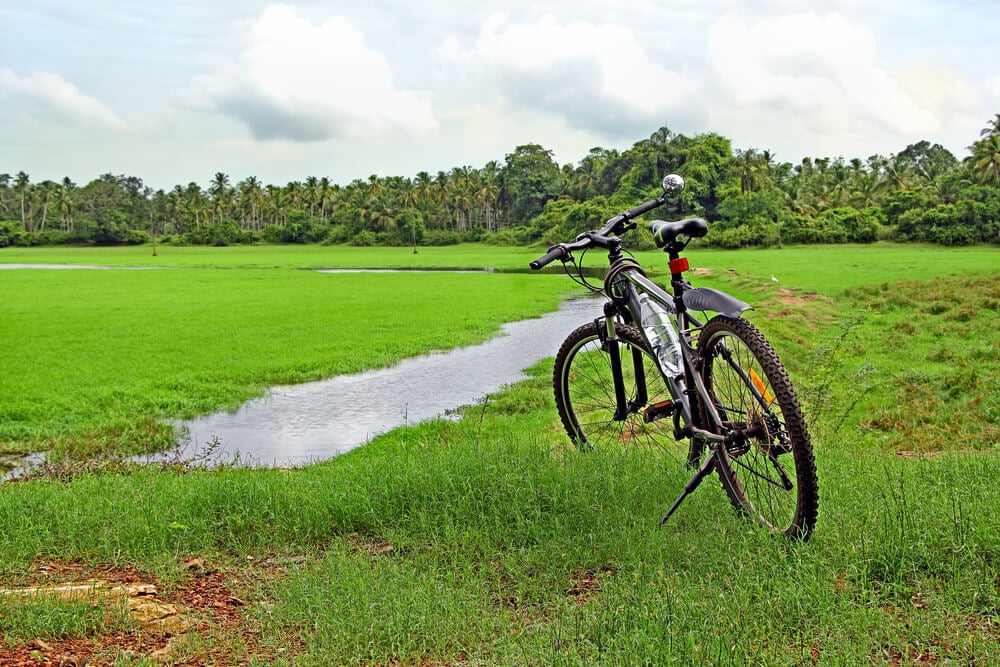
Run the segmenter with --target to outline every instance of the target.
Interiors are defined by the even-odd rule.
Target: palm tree
[[[287,200],[286,204],[288,209],[296,210],[301,206],[305,198],[304,195],[304,191],[302,183],[298,181],[293,181],[288,183],[285,189],[287,194]],[[285,221],[287,221],[287,217],[286,215]]]
[[[481,216],[486,222],[486,226],[489,231],[499,228],[496,212],[496,204],[499,197],[499,167],[496,162],[489,162],[479,173],[479,178],[477,188],[474,194],[476,202],[480,206]]]
[[[41,204],[40,223],[38,229],[39,232],[44,232],[47,220],[48,208],[52,200],[52,196],[58,187],[56,183],[46,180],[39,184],[36,189],[41,194]]]
[[[740,181],[740,185],[741,193],[746,194],[757,190],[759,177],[765,171],[762,156],[755,148],[749,148],[744,150],[736,149],[735,153]]]
[[[287,209],[288,195],[287,190],[275,185],[267,185],[266,190],[267,195],[266,198],[272,214],[272,224],[279,226],[283,225],[287,219]]]
[[[975,181],[982,185],[1000,185],[1000,132],[990,134],[974,144],[972,154],[968,159],[970,173]]]
[[[315,209],[318,198],[318,189],[319,179],[313,175],[306,178],[304,185],[304,195],[309,207],[310,218],[315,215]]]
[[[176,185],[167,196],[168,198],[168,211],[172,224],[174,230],[180,234],[184,234],[184,227],[182,219],[183,207],[183,200],[184,192],[180,185]]]
[[[11,176],[6,173],[0,173],[0,212],[9,210],[8,204],[6,202]]]
[[[57,207],[60,213],[61,227],[62,231],[70,233],[73,229],[73,211],[74,207],[73,194],[74,185],[71,180],[67,177],[59,188],[57,194]]]
[[[369,217],[374,228],[381,231],[389,231],[395,228],[395,220],[392,211],[384,197],[376,197],[371,200]]]
[[[231,206],[230,183],[229,176],[222,172],[217,172],[213,178],[209,186],[209,192],[212,196],[212,200],[213,221],[218,222],[219,216],[227,214]]]
[[[260,213],[263,197],[259,179],[253,175],[237,184],[238,199],[241,222],[241,228],[258,230],[260,226]]]
[[[26,231],[31,231],[30,208],[30,200],[28,197],[30,190],[30,179],[28,174],[23,171],[19,171],[15,177],[15,190],[19,193],[20,199],[20,209],[22,225]],[[28,200],[28,207],[26,211],[26,200]]]
[[[317,187],[317,200],[321,209],[321,216],[327,223],[327,213],[333,199],[334,190],[329,177],[324,176],[320,178]]]
[[[200,226],[202,222],[201,218],[203,213],[206,213],[205,198],[199,185],[194,182],[190,182],[185,190],[185,207],[187,212],[193,220],[196,227]]]
[[[996,113],[994,118],[989,121],[986,128],[981,131],[980,136],[983,137],[1000,134],[1000,113]]]

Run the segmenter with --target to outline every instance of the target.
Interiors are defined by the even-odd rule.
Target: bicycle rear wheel
[[[705,414],[705,427],[731,437],[730,445],[720,446],[716,469],[734,507],[766,528],[799,539],[807,539],[815,525],[818,503],[818,486],[812,446],[798,400],[785,370],[773,349],[756,327],[742,319],[718,316],[707,322],[700,335],[698,346],[703,362],[702,377],[722,424],[716,428]]]
[[[553,379],[556,404],[563,425],[574,444],[582,450],[633,446],[654,448],[682,461],[688,458],[689,444],[674,438],[674,423],[670,392],[660,373],[651,353],[638,330],[630,325],[616,323],[626,400],[625,414],[616,416],[617,405],[609,345],[600,338],[606,323],[602,320],[583,325],[572,332],[561,345],[555,360]]]

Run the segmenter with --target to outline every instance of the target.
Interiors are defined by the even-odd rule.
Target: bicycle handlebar
[[[532,270],[538,270],[557,259],[562,259],[568,256],[569,253],[563,244],[558,244],[551,247],[547,253],[538,259],[531,262],[529,265]]]
[[[572,251],[585,249],[595,245],[605,245],[600,242],[612,235],[621,233],[623,224],[643,214],[664,204],[666,200],[661,196],[645,202],[634,208],[619,214],[608,220],[600,230],[583,233],[573,243],[562,243],[551,246],[545,255],[529,263],[531,270],[538,270],[557,259],[564,261],[568,260]]]

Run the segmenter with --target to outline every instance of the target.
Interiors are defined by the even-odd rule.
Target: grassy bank
[[[461,421],[436,421],[394,431],[342,457],[303,469],[191,471],[160,469],[76,473],[0,486],[0,588],[88,577],[151,580],[198,619],[173,656],[180,663],[343,664],[983,664],[1000,662],[1000,524],[993,509],[1000,501],[998,308],[998,275],[987,249],[972,250],[957,277],[954,250],[885,248],[878,267],[843,271],[855,248],[724,254],[707,277],[759,305],[753,317],[772,337],[790,367],[813,420],[821,497],[818,531],[804,546],[753,533],[736,517],[713,477],[704,483],[662,530],[655,525],[687,480],[686,472],[644,450],[584,455],[568,448],[552,404],[548,360],[534,369],[534,377],[463,411]],[[52,657],[69,645],[98,664],[144,665],[163,642],[122,615],[95,614],[91,605],[0,597],[0,660],[37,651]],[[88,272],[77,284],[123,289],[115,321],[127,321],[160,276],[188,275],[232,302],[209,302],[209,312],[237,311],[228,332],[256,322],[238,302],[281,285],[295,292],[333,276],[297,271],[179,269],[165,272]],[[305,322],[335,307],[325,300],[309,318],[296,317],[253,336],[269,348],[237,347],[216,328],[176,324],[144,329],[147,342],[204,333],[200,345],[215,345],[202,364],[223,369],[216,383],[272,357],[316,365],[327,353],[322,327],[303,335]],[[567,281],[523,276],[437,276],[445,286],[520,303],[534,293],[537,309],[554,302]],[[72,301],[87,292],[64,287],[66,310],[38,308],[34,328],[65,311],[62,331],[78,332],[102,297],[74,313]],[[56,271],[0,274],[3,285],[55,280]],[[210,584],[224,586],[223,609],[199,604]],[[388,275],[387,295],[419,277]],[[454,336],[487,335],[470,320]],[[176,309],[195,300],[180,281]],[[371,276],[359,276],[355,291],[376,290]],[[40,636],[55,647],[48,653],[29,644]],[[46,351],[74,338],[51,334]],[[489,309],[473,305],[468,311],[488,319]],[[46,299],[53,286],[33,294]]]

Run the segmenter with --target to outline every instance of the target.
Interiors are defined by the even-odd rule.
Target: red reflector
[[[689,264],[687,258],[683,257],[677,259],[669,261],[669,268],[673,274],[678,274],[683,272],[689,270]]]

